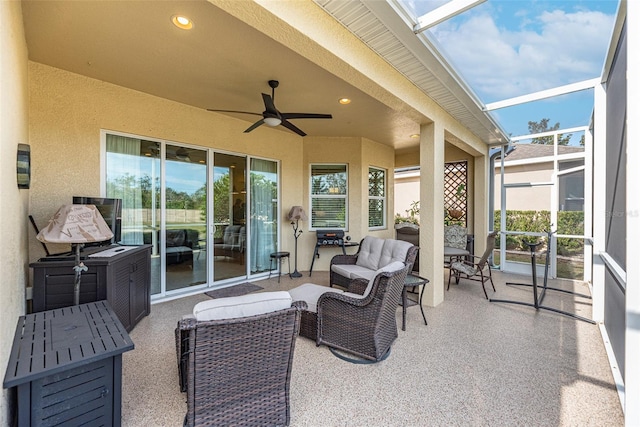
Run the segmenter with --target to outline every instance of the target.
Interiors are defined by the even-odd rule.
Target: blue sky
[[[576,0],[572,1],[546,0],[489,0],[484,3],[434,27],[429,30],[448,59],[480,99],[485,104],[589,79],[600,77],[612,32],[619,0]],[[551,125],[560,122],[562,128],[588,125],[593,105],[593,91],[584,91],[556,99],[541,101],[520,106],[497,110],[492,113],[507,133],[516,136],[528,133],[527,122],[549,117]],[[404,0],[401,2],[417,13],[422,14],[446,2],[441,0]]]

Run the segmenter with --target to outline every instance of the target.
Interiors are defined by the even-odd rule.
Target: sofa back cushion
[[[200,302],[195,305],[193,310],[193,314],[198,321],[203,321],[229,319],[245,317],[263,314],[285,309],[291,307],[292,299],[291,295],[285,291],[278,291],[274,292],[265,292],[249,294],[236,297],[231,297],[215,299]]]
[[[407,252],[413,245],[409,242],[391,239],[386,239],[383,245],[378,268],[381,268],[391,263],[396,261],[403,262],[406,260]]]
[[[362,241],[356,262],[356,265],[370,269],[374,271],[378,269],[383,247],[385,240],[380,238],[370,236],[366,236]]]

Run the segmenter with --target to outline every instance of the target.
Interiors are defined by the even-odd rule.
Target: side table
[[[290,257],[289,259],[290,253],[288,252],[283,251],[279,252],[275,252],[270,254],[270,262],[269,279],[272,271],[272,263],[274,259],[277,263],[278,269],[278,283],[280,283],[281,271],[281,263],[283,258],[287,258],[289,269],[289,276],[291,279],[290,262]]]
[[[422,299],[426,285],[429,283],[429,280],[414,274],[408,274],[405,279],[402,295],[403,318],[402,329],[404,332],[406,329],[406,320],[407,298],[407,289],[417,286],[424,285],[419,293],[419,297],[418,304],[420,308],[425,325],[428,325],[427,320],[423,308],[422,303]]]
[[[122,324],[106,300],[19,316],[8,365],[3,384],[4,388],[17,387],[18,426],[60,425],[68,423],[94,425],[121,426],[122,353],[133,349],[134,345]]]

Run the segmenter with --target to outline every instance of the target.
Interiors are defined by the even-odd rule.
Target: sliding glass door
[[[251,265],[250,272],[254,274],[270,270],[270,254],[278,249],[278,221],[280,216],[278,206],[278,176],[277,163],[273,161],[252,158],[250,164],[250,223],[251,237],[249,246]]]
[[[160,243],[164,245],[166,280],[166,292],[207,283],[207,268],[206,257],[200,256],[201,242],[206,241],[207,219],[207,151],[198,149],[167,144],[164,164],[165,168],[164,190],[165,224],[164,242]]]
[[[214,223],[215,228],[212,254],[214,266],[214,282],[235,278],[246,277],[246,250],[247,246],[246,205],[247,192],[246,187],[246,157],[214,152],[213,191],[213,201]]]
[[[270,254],[278,250],[279,204],[278,162],[164,141],[146,139],[103,131],[105,162],[104,196],[121,198],[123,203],[121,244],[128,245],[148,244],[152,246],[151,294],[157,297],[183,292],[187,289],[209,287],[262,275],[268,272],[270,267]]]

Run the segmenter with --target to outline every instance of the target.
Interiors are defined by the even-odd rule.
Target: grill
[[[344,245],[344,230],[322,230],[317,232],[317,241],[316,246],[326,246],[331,245],[340,246]]]
[[[310,268],[310,277],[313,270],[313,266],[316,258],[319,258],[319,248],[325,247],[338,247],[342,249],[343,254],[346,254],[345,247],[345,241],[344,230],[316,230],[317,240],[315,249]]]

